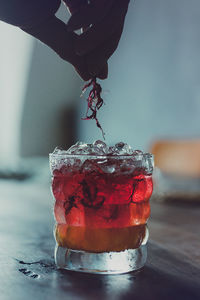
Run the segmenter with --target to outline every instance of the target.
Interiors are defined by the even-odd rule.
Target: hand
[[[101,79],[106,79],[108,72],[108,68],[107,61],[116,49],[122,33],[124,21],[128,6],[129,0],[96,0],[92,0],[92,6],[89,7],[86,0],[65,0],[65,2],[79,3],[79,6],[73,6],[72,10],[74,13],[69,21],[68,26],[60,20],[53,16],[46,20],[41,24],[32,28],[20,28],[35,37],[50,47],[63,59],[71,63],[84,81],[88,80],[95,76]],[[84,32],[79,36],[75,33],[73,31],[79,28],[82,28]],[[106,10],[104,11],[101,5],[101,1],[105,4]],[[100,15],[97,8],[101,8]],[[81,6],[80,3],[84,3]]]
[[[75,44],[75,52],[80,57],[85,57],[89,73],[92,77],[97,76],[103,79],[107,77],[107,61],[117,48],[123,29],[125,18],[130,0],[91,0],[89,5],[86,0],[64,0],[68,7],[72,15],[67,25],[68,31],[72,32],[81,28],[83,33],[80,36],[76,35]]]
[[[66,24],[61,21],[54,16],[52,16],[43,23],[38,26],[29,28],[20,28],[24,31],[30,34],[44,43],[54,50],[61,58],[71,63],[84,81],[90,80],[91,76],[88,71],[87,63],[86,62],[86,58],[78,56],[75,52],[74,45],[77,37],[75,33],[67,31]]]

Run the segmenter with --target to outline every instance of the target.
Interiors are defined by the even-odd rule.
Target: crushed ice
[[[64,150],[57,148],[54,151],[50,156],[50,163],[52,171],[56,169],[64,168],[68,168],[68,172],[72,167],[73,170],[78,169],[85,170],[95,170],[99,172],[104,171],[102,172],[110,173],[121,172],[125,174],[129,174],[133,172],[136,168],[143,168],[147,170],[147,172],[152,172],[153,168],[153,158],[151,154],[145,153],[139,150],[133,150],[128,144],[121,142],[117,143],[113,146],[109,147],[106,143],[100,140],[98,140],[93,142],[93,144],[78,142],[67,150]],[[64,155],[82,155],[82,156],[73,158]],[[119,160],[114,159],[113,156],[119,156]],[[89,155],[94,156],[89,158],[85,155]],[[128,160],[127,157],[123,158],[123,156],[128,156]]]
[[[67,150],[64,150],[57,148],[54,150],[53,154],[68,154],[75,155],[79,154],[86,155],[98,155],[102,156],[109,155],[132,155],[137,152],[142,153],[142,152],[138,150],[134,151],[128,144],[121,142],[117,143],[113,146],[109,147],[106,143],[100,140],[98,140],[93,142],[93,144],[78,142]]]

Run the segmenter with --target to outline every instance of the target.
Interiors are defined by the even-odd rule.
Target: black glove
[[[107,62],[110,57],[116,50],[122,34],[125,18],[130,0],[90,0],[89,4],[84,0],[64,0],[68,5],[73,2],[72,10],[74,11],[67,25],[68,30],[72,32],[78,29],[83,29],[83,33],[75,40],[75,52],[81,57],[86,56],[87,65],[91,75],[97,74],[101,68],[106,66]],[[81,7],[78,9],[78,4]]]
[[[36,27],[28,28],[20,28],[24,31],[30,34],[44,43],[54,50],[61,58],[67,61],[73,65],[83,80],[88,81],[91,77],[88,70],[86,63],[86,58],[83,56],[81,57],[76,54],[74,47],[77,36],[76,34],[67,30],[66,24],[54,16],[52,16],[44,22]]]

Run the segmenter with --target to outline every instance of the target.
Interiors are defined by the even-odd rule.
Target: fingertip
[[[101,71],[97,76],[99,79],[104,80],[108,78],[108,65],[106,62],[106,64]]]
[[[89,75],[84,74],[84,75],[79,73],[79,74],[84,81],[89,81],[92,77],[88,74]]]
[[[108,74],[99,74],[97,77],[102,80],[104,80],[108,78]]]
[[[83,81],[87,81],[91,79],[91,75],[88,73],[82,71],[77,68],[75,68],[76,71]]]
[[[102,79],[106,79],[108,75],[107,72],[101,71],[101,72],[93,70],[90,69],[89,74],[91,78],[98,77],[98,78],[104,80]]]

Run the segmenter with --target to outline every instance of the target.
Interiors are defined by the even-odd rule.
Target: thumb
[[[108,13],[111,9],[115,0],[92,0],[90,4],[86,5],[83,5],[72,15],[67,24],[67,27],[69,31],[74,31],[79,29],[83,27],[87,27],[91,24],[95,24],[101,21]]]

